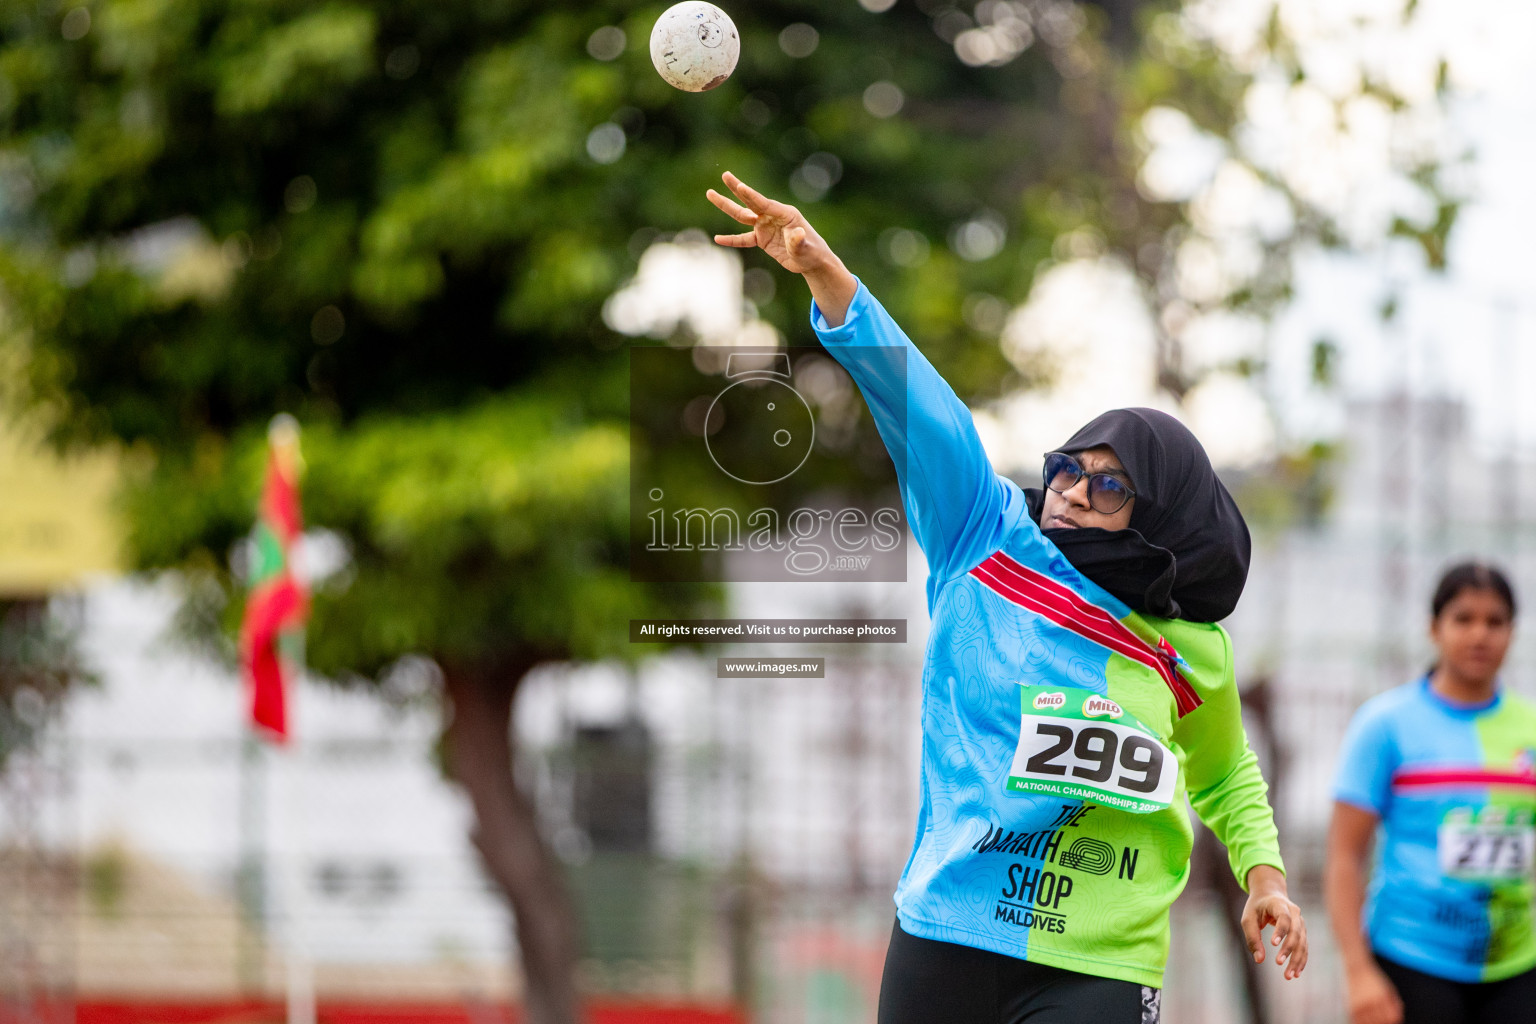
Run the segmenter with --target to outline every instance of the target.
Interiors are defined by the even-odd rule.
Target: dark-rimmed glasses
[[[1136,493],[1120,477],[1104,472],[1088,474],[1075,458],[1061,451],[1046,454],[1043,474],[1045,486],[1054,492],[1064,493],[1072,489],[1086,474],[1088,481],[1088,504],[1094,511],[1107,515],[1117,513]]]

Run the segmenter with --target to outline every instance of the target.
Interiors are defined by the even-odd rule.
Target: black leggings
[[[1492,982],[1454,982],[1415,970],[1376,955],[1377,962],[1397,990],[1404,1006],[1403,1024],[1536,1024],[1536,969],[1504,980]]]
[[[1159,1024],[1161,991],[1129,982],[1077,973],[967,946],[915,937],[905,932],[898,923],[894,926],[885,963],[879,999],[878,1024],[1129,1024]]]

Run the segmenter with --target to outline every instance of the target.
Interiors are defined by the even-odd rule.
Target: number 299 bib
[[[1076,688],[1020,686],[1022,706],[1020,737],[1006,786],[1009,792],[1040,794],[1087,800],[1109,807],[1139,813],[1149,813],[1168,807],[1175,791],[1178,769],[1176,757],[1147,727],[1113,701],[1091,691]]]

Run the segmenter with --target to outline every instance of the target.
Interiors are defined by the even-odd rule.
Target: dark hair
[[[1435,590],[1432,600],[1432,618],[1437,620],[1446,607],[1465,590],[1486,590],[1497,594],[1506,604],[1511,620],[1515,617],[1517,606],[1512,587],[1507,578],[1499,569],[1482,562],[1465,562],[1450,567],[1442,576]]]

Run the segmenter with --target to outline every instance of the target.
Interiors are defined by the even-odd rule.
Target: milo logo
[[[1061,692],[1047,692],[1036,695],[1033,701],[1034,708],[1038,710],[1053,710],[1063,708],[1066,702],[1066,695]]]
[[[1124,714],[1123,709],[1115,702],[1107,698],[1094,695],[1085,699],[1082,708],[1082,714],[1089,718],[1106,717],[1117,719]]]

